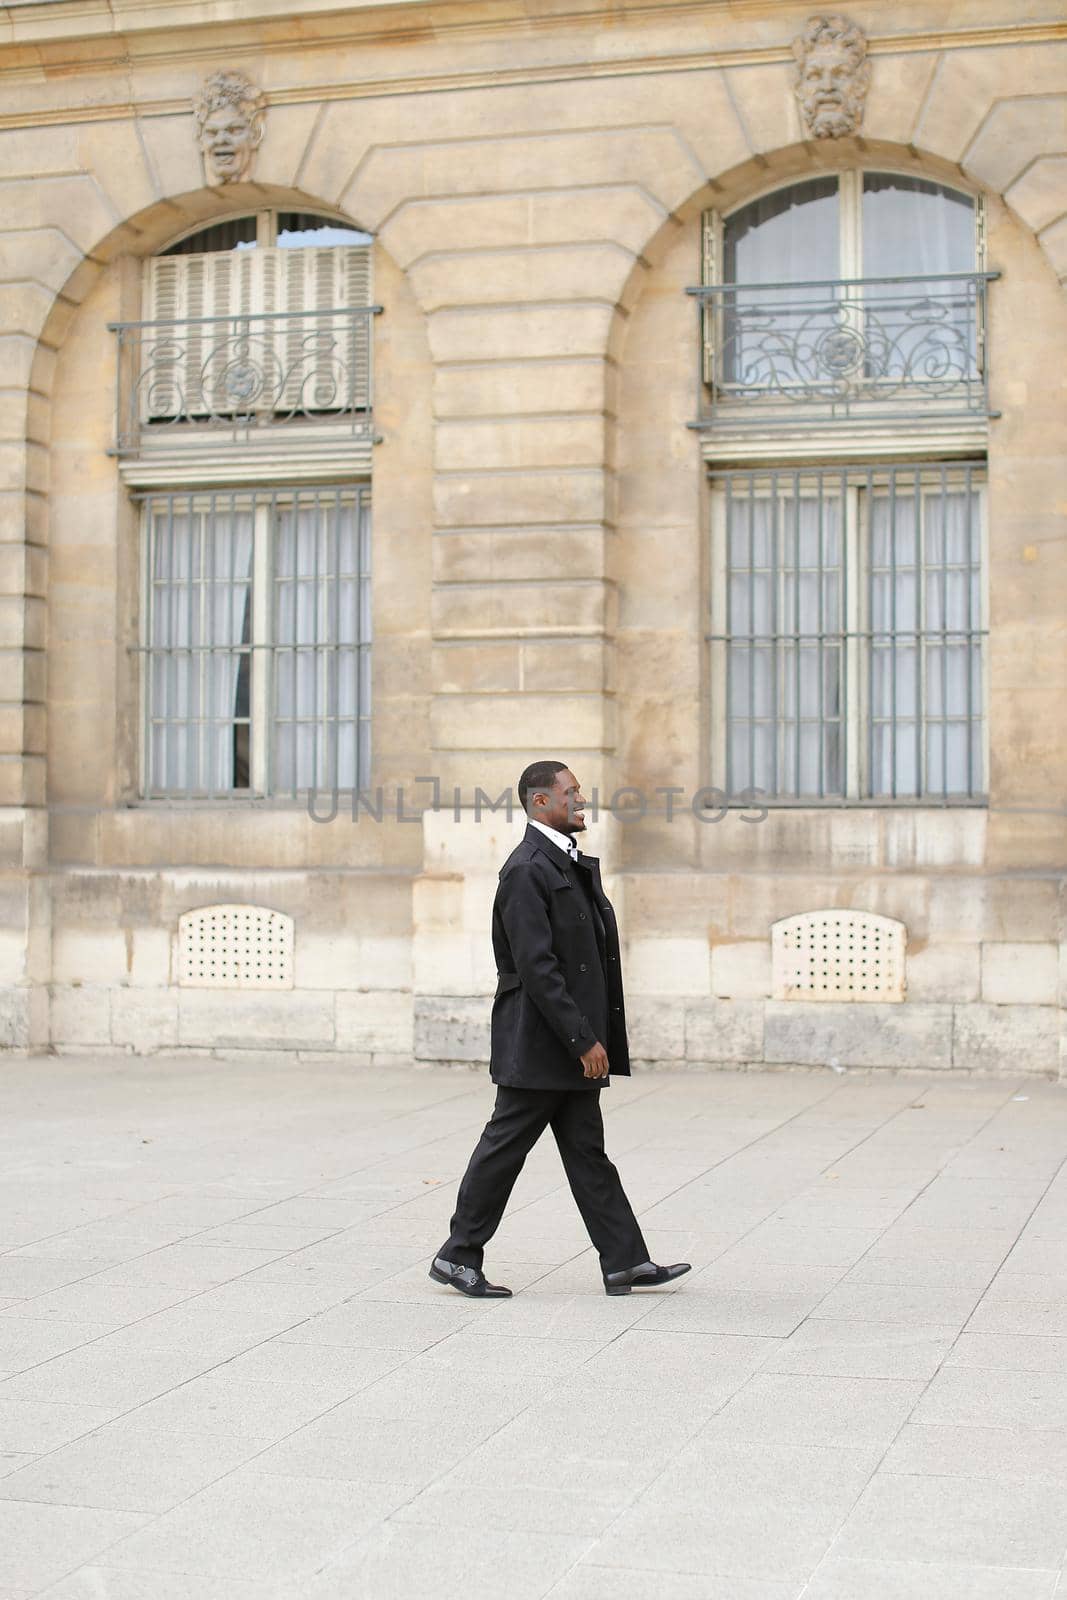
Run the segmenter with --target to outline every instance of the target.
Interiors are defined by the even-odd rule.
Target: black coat
[[[597,858],[585,855],[577,865],[538,829],[528,825],[525,836],[502,867],[494,904],[492,933],[498,976],[491,1023],[491,1077],[496,1084],[537,1089],[596,1089],[607,1080],[585,1078],[580,1058],[598,1039],[607,1050],[610,1073],[630,1075],[618,930],[614,912],[604,892]]]

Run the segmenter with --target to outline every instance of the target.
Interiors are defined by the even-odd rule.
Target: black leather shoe
[[[450,1286],[471,1297],[486,1298],[500,1298],[511,1297],[512,1291],[508,1288],[488,1283],[483,1273],[476,1268],[449,1262],[438,1256],[429,1269],[429,1276],[435,1281]]]
[[[692,1269],[690,1263],[679,1263],[668,1266],[660,1266],[650,1261],[633,1268],[604,1275],[605,1292],[609,1295],[627,1294],[635,1287],[659,1287],[681,1276]]]

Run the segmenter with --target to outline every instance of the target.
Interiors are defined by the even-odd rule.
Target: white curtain
[[[971,283],[951,284],[923,279],[923,274],[974,273],[976,266],[974,203],[970,197],[928,181],[891,174],[866,174],[863,181],[862,224],[864,277],[904,276],[919,280],[902,285],[871,286],[866,299],[890,343],[886,368],[889,376],[909,375],[918,382],[928,375],[955,381],[975,375],[977,356],[976,304]]]
[[[193,507],[186,500],[151,505],[151,577],[149,710],[151,719],[149,790],[176,794],[224,792],[233,789],[238,680],[244,654],[241,649],[250,597],[253,541],[253,513],[230,502]]]
[[[920,586],[922,571],[921,524],[911,486],[900,484],[892,499],[879,491],[870,496],[869,527],[870,598],[869,693],[871,792],[876,796],[914,797],[920,793],[922,708],[919,672]]]
[[[798,281],[836,277],[839,272],[838,229],[838,184],[835,176],[803,182],[773,192],[745,206],[726,219],[724,227],[724,282],[748,284]]]
[[[760,198],[725,219],[723,282],[753,285],[832,279],[839,275],[839,196],[836,176],[796,184]],[[812,317],[812,305],[832,305],[833,289],[796,289],[786,288],[724,296],[722,338],[725,381],[752,387],[773,389],[809,379],[810,343],[833,318],[828,313]]]
[[[876,795],[964,794],[981,791],[981,701],[979,505],[975,493],[933,490],[917,496],[899,490],[892,505],[885,495],[874,495],[871,506],[871,639],[870,669],[872,792]]]
[[[842,632],[841,539],[840,498],[831,491],[820,496],[758,495],[732,499],[728,518],[729,604],[729,764],[731,788],[738,792],[749,785],[780,796],[820,796],[844,792],[841,684]],[[757,635],[749,642],[736,636]]]
[[[369,533],[365,501],[327,491],[315,491],[278,510],[275,547],[274,787],[281,791],[353,789],[365,767],[369,688],[370,598],[369,587]]]
[[[864,276],[922,275],[926,273],[971,272],[975,269],[974,204],[970,197],[929,181],[893,174],[867,173],[863,181],[862,222]]]

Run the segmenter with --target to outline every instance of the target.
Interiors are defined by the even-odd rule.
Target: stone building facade
[[[388,1063],[485,1061],[494,973],[487,926],[496,870],[522,825],[494,803],[535,755],[565,758],[599,804],[588,847],[602,857],[624,931],[633,1056],[647,1065],[778,1064],[1060,1072],[1067,991],[1067,504],[1063,460],[1067,399],[1067,23],[1056,0],[855,0],[845,17],[771,0],[394,3],[170,0],[17,0],[0,20],[3,383],[0,1027],[7,1048],[288,1051]]]

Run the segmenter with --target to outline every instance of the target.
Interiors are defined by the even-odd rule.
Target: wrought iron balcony
[[[226,444],[277,448],[283,436],[292,443],[295,428],[319,440],[340,433],[369,445],[373,432],[372,318],[382,307],[364,307],[272,313],[245,313],[186,319],[110,324],[119,341],[116,453],[121,458],[184,448],[201,452]]]
[[[984,421],[990,414],[985,332],[987,285],[998,273],[953,274],[764,284],[735,284],[688,289],[697,298],[701,325],[702,366],[696,429],[742,435],[756,431],[848,426],[885,427],[906,421]]]

